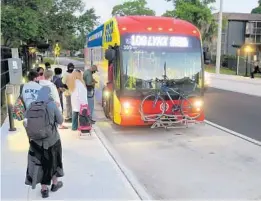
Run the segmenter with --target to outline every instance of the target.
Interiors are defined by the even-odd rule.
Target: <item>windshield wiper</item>
[[[164,72],[163,79],[166,80],[167,79],[166,70],[166,60],[164,63]]]

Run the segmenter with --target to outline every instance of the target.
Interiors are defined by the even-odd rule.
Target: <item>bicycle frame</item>
[[[169,99],[173,105],[175,104],[168,91],[171,90],[173,90],[174,92],[174,90],[168,87],[163,84],[163,86],[161,86],[160,90],[159,90],[157,94],[156,92],[156,97],[154,103],[153,102],[153,107],[155,107],[158,101],[160,94],[161,96],[161,91],[167,94],[167,95]],[[176,93],[180,95],[178,92]],[[179,99],[180,101],[180,98]]]

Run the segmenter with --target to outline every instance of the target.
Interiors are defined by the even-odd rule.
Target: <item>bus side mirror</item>
[[[109,61],[113,61],[115,58],[116,53],[114,49],[107,49],[105,52],[105,59]]]

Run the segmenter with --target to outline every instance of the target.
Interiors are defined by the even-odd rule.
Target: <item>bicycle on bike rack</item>
[[[159,83],[161,84],[160,88],[155,90],[144,98],[141,103],[140,108],[141,117],[145,121],[150,121],[154,122],[161,121],[169,121],[168,125],[169,124],[174,123],[180,123],[182,122],[186,124],[190,121],[195,121],[202,113],[202,102],[199,97],[190,94],[195,91],[196,87],[196,83],[189,78],[185,79],[193,86],[191,91],[186,93],[178,88],[177,80],[176,82],[175,80],[171,81],[167,80],[167,76],[164,76],[164,79],[161,80],[156,78],[155,80],[155,84]],[[175,88],[171,88],[167,85],[170,83]],[[153,80],[149,80],[150,86],[152,85]],[[167,98],[170,101],[166,101]]]

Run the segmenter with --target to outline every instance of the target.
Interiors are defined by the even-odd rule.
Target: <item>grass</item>
[[[227,68],[221,67],[220,70],[220,74],[232,75],[236,75],[236,72],[232,70]],[[215,73],[216,69],[215,70],[215,66],[206,65],[205,67],[205,71],[211,73]]]
[[[236,75],[236,71],[223,67],[221,67],[220,70],[220,74],[232,75]],[[215,70],[215,66],[209,65],[205,65],[205,71],[211,73],[215,73],[216,69]],[[261,78],[261,74],[255,74],[254,77],[257,78]],[[237,76],[244,76],[244,74],[240,74]],[[249,76],[250,78],[250,75]]]
[[[54,59],[50,58],[45,58],[47,57],[43,58],[43,63],[49,62],[51,65],[54,64]]]

